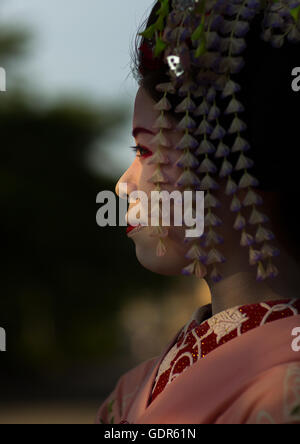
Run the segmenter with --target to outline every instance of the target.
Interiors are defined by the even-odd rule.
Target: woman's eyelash
[[[131,146],[131,147],[138,157],[147,157],[153,154],[152,153],[150,150],[149,150],[140,146],[141,145],[136,145],[138,146]],[[137,154],[139,151],[140,155]],[[144,154],[141,153],[145,152],[144,153]]]

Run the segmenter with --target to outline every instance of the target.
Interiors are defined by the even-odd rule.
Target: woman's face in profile
[[[157,164],[151,164],[151,159],[158,147],[149,143],[160,130],[152,128],[155,121],[160,115],[159,111],[154,110],[155,101],[150,96],[144,88],[140,87],[137,93],[135,101],[133,120],[133,130],[140,128],[140,131],[136,132],[135,137],[136,146],[139,146],[135,159],[119,180],[116,186],[116,193],[120,196],[119,183],[126,183],[128,196],[133,191],[144,191],[148,197],[149,203],[151,200],[151,191],[155,191],[155,184],[149,181],[157,168]],[[156,248],[159,238],[152,236],[154,227],[150,227],[151,219],[148,213],[148,226],[145,226],[138,230],[131,231],[128,235],[136,245],[136,254],[139,261],[143,266],[151,271],[161,274],[168,275],[176,275],[181,274],[181,270],[192,261],[184,257],[190,247],[190,243],[184,243],[186,226],[174,226],[166,227],[168,230],[168,236],[163,239],[167,250],[165,255],[161,257],[156,255]],[[169,192],[176,190],[183,192],[175,185],[183,170],[175,165],[182,153],[181,151],[174,149],[182,137],[184,133],[174,130],[176,122],[171,122],[172,128],[163,130],[164,135],[170,144],[170,148],[161,147],[161,151],[170,162],[162,167],[163,173],[168,183],[163,183],[160,188]],[[129,204],[129,210],[139,203],[138,202]],[[172,199],[171,202],[171,221],[173,221],[172,214]]]

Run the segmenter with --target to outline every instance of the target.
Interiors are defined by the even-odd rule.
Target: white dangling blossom
[[[214,129],[210,137],[213,140],[218,139],[222,139],[226,134],[226,130],[218,123]]]
[[[243,57],[235,57],[229,56],[231,57],[223,57],[220,62],[219,65],[219,69],[221,73],[225,73],[228,72],[232,74],[235,74],[239,72],[243,67],[245,62],[244,61]]]
[[[238,84],[232,80],[229,80],[226,84],[221,94],[222,98],[227,98],[225,97],[231,96],[235,93],[240,91],[241,88],[239,84]]]
[[[246,47],[246,42],[244,38],[231,38],[231,54],[234,55],[238,55],[242,53]]]
[[[244,106],[234,97],[233,97],[228,106],[224,112],[224,114],[228,114],[242,112],[245,110]]]
[[[206,234],[203,240],[203,245],[204,247],[208,247],[213,245],[216,244],[220,244],[224,242],[224,238],[218,234],[213,230],[210,228],[208,232]]]
[[[213,121],[217,119],[220,115],[220,109],[215,105],[213,105],[210,110],[208,114],[208,121]]]
[[[216,149],[212,142],[211,142],[206,139],[204,139],[200,144],[198,149],[196,151],[196,155],[209,154],[213,153],[217,150]]]
[[[205,192],[204,203],[204,208],[211,208],[220,207],[221,205],[220,201],[214,196],[209,192],[207,192],[206,194]]]
[[[238,213],[237,217],[236,217],[234,225],[233,224],[234,229],[239,230],[243,229],[246,225],[246,221],[244,217],[239,213]]]
[[[236,116],[234,118],[228,131],[229,134],[234,134],[232,133],[240,132],[246,130],[247,126],[245,122],[243,122],[240,118]]]
[[[241,20],[234,23],[234,35],[238,37],[242,37],[245,35],[246,35],[249,30],[250,26],[248,22],[246,21],[241,21]]]
[[[206,115],[209,113],[209,106],[208,102],[204,99],[202,102],[196,109],[193,113],[193,115],[197,116],[201,116]]]
[[[167,98],[165,96],[154,106],[154,110],[159,111],[169,111],[172,107],[172,106]]]
[[[260,225],[259,226],[256,232],[255,237],[256,242],[259,243],[267,240],[268,241],[274,239],[275,237],[272,231],[265,228]]]
[[[213,50],[218,49],[219,45],[221,40],[217,32],[213,31],[214,32],[208,32],[206,36],[206,46],[208,50]]]
[[[231,151],[233,152],[242,151],[244,152],[250,149],[250,144],[243,138],[239,135],[236,138]]]
[[[270,262],[267,265],[266,273],[267,277],[271,277],[272,278],[276,277],[279,273],[278,269],[275,265]]]
[[[188,96],[175,108],[175,112],[178,113],[187,112],[185,111],[193,112],[196,108],[196,106],[193,100]]]
[[[247,172],[245,172],[240,180],[238,187],[240,188],[244,188],[252,186],[258,186],[259,184],[258,180],[251,175]]]
[[[198,278],[202,278],[204,277],[206,273],[206,269],[200,262],[200,261],[195,259],[192,263],[182,269],[182,274],[187,275],[194,275]]]
[[[193,244],[186,254],[185,257],[185,258],[193,260],[191,259],[194,259],[203,260],[207,258],[207,254],[199,245],[195,244]]]
[[[157,129],[155,128],[160,128],[171,129],[172,127],[172,125],[170,121],[166,118],[164,114],[160,114],[160,115],[155,121],[152,127],[152,128]]]
[[[242,206],[240,201],[235,194],[234,196],[231,203],[230,209],[232,212],[236,212],[241,210]]]
[[[246,206],[255,205],[261,205],[263,202],[262,198],[256,193],[251,189],[249,189],[245,198],[243,201],[243,204],[246,208]]]
[[[287,40],[292,43],[296,43],[300,41],[300,32],[298,28],[297,30],[297,26],[294,26],[292,25],[289,32],[288,32],[287,36]]]
[[[162,131],[160,131],[150,140],[149,145],[154,145],[158,146],[160,145],[169,148],[171,148],[171,144],[164,135]]]
[[[162,239],[159,239],[157,246],[156,253],[157,257],[161,257],[165,256],[167,249],[166,251],[166,247]]]
[[[179,145],[176,145],[175,149],[180,150],[187,149],[185,148],[192,149],[192,150],[198,147],[199,145],[199,143],[196,138],[194,138],[191,134],[187,133],[184,134],[184,135],[178,144]]]
[[[215,173],[217,170],[217,168],[213,162],[208,158],[208,157],[204,159],[200,165],[200,166],[197,170],[198,173]]]
[[[241,153],[237,163],[235,167],[235,170],[238,170],[245,169],[253,167],[254,163],[251,159],[247,157],[242,153]]]
[[[268,217],[262,213],[260,212],[254,207],[250,216],[249,221],[250,224],[255,224],[264,223],[268,221]]]
[[[222,224],[222,220],[213,213],[210,210],[205,216],[205,226],[220,226]]]
[[[217,150],[215,154],[215,157],[218,158],[225,157],[229,155],[230,153],[230,148],[221,141],[220,141],[218,145]]]
[[[216,92],[215,88],[211,87],[211,89],[210,87],[207,93],[206,98],[211,104],[215,99],[216,97]]]
[[[154,173],[150,179],[148,179],[148,182],[153,183],[169,183],[168,179],[165,176],[161,170],[160,166],[158,164],[158,166]]]
[[[221,263],[225,262],[226,259],[225,258],[217,249],[214,248],[209,251],[207,261],[206,263],[209,265],[210,264],[217,263]]]
[[[279,249],[265,242],[262,247],[261,251],[264,259],[269,258],[271,258],[279,255],[280,251]]]
[[[218,271],[216,265],[214,265],[210,274],[210,277],[214,283],[215,283],[219,282],[222,278],[221,274]]]
[[[238,188],[237,184],[235,183],[231,177],[230,175],[229,177],[226,186],[225,193],[226,195],[230,195],[236,192]]]
[[[222,164],[222,166],[219,173],[219,177],[225,177],[232,173],[233,167],[232,165],[225,157],[224,160]]]
[[[241,237],[240,245],[243,246],[249,246],[253,244],[254,243],[254,239],[252,235],[243,230]]]
[[[219,187],[219,185],[207,172],[204,178],[201,182],[201,189],[205,190],[214,189],[218,189]]]
[[[208,135],[212,133],[213,129],[211,125],[210,125],[206,119],[204,119],[200,124],[194,134],[197,135]]]
[[[164,164],[166,165],[170,163],[170,161],[169,157],[162,152],[161,149],[157,149],[153,155],[149,158],[148,163],[149,165],[154,164]]]
[[[197,158],[188,150],[179,158],[179,159],[176,164],[178,166],[182,168],[196,168],[199,166],[199,162]]]
[[[257,281],[261,281],[265,279],[266,277],[266,273],[263,266],[261,262],[259,262],[258,265],[257,270],[257,274],[256,279]]]
[[[249,254],[249,263],[250,265],[254,265],[258,263],[262,258],[262,253],[258,250],[253,249],[250,245]]]
[[[200,186],[201,184],[201,182],[197,175],[192,171],[189,169],[188,169],[182,173],[178,180],[176,184],[176,186],[187,186],[191,185],[196,186]]]
[[[189,116],[190,115],[185,115],[176,127],[178,130],[193,129],[197,126],[196,121]]]

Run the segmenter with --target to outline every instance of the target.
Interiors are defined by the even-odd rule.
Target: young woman
[[[135,73],[139,86],[134,107],[133,126],[137,157],[116,185],[116,193],[123,198],[120,183],[126,183],[128,196],[132,191],[144,191],[149,197],[152,190],[205,190],[205,230],[200,238],[185,239],[185,227],[171,226],[157,228],[150,226],[129,227],[128,235],[135,244],[137,258],[142,265],[153,272],[167,275],[192,274],[207,281],[211,291],[212,303],[197,309],[190,320],[174,337],[160,355],[143,363],[121,376],[114,390],[100,407],[97,417],[97,423],[168,424],[233,423],[300,423],[300,314],[299,235],[297,218],[298,138],[297,106],[300,100],[295,68],[300,65],[299,46],[300,39],[299,2],[286,0],[263,2],[256,0],[232,1],[158,0],[155,4],[147,21],[142,41],[136,52]]]

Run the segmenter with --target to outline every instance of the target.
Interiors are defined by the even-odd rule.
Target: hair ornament
[[[213,192],[220,187],[214,176],[226,179],[225,194],[232,197],[230,211],[236,214],[233,229],[241,231],[240,245],[248,249],[249,264],[256,267],[256,280],[263,280],[269,277],[273,278],[279,273],[272,260],[280,251],[268,243],[275,237],[265,225],[268,221],[267,216],[256,207],[264,205],[262,199],[253,189],[259,185],[258,179],[247,171],[254,166],[251,156],[251,147],[244,134],[248,124],[241,114],[246,110],[239,96],[241,87],[234,78],[245,66],[243,54],[246,47],[246,37],[253,19],[263,11],[263,17],[260,38],[275,48],[279,48],[286,42],[300,43],[300,0],[158,0],[157,20],[140,34],[144,39],[140,48],[146,68],[154,70],[163,65],[167,67],[169,82],[156,84],[156,90],[163,95],[153,108],[161,113],[154,126],[160,132],[150,141],[159,148],[151,161],[158,165],[151,179],[158,191],[166,181],[163,171],[166,160],[163,150],[171,147],[164,131],[169,129],[166,113],[172,111],[180,115],[176,130],[183,134],[175,149],[183,151],[175,166],[183,169],[176,184],[184,189],[204,190],[205,226],[204,234],[200,238],[184,239],[191,244],[186,258],[192,261],[182,270],[182,274],[203,277],[203,266],[215,283],[222,279],[219,267],[226,259],[216,247],[224,241],[215,229],[223,222],[213,211],[221,205]],[[167,252],[162,231],[155,231],[158,238],[157,255],[162,256]],[[183,99],[173,110],[171,97],[175,94]],[[244,189],[248,192],[242,202],[237,192]],[[240,180],[235,181],[232,176],[234,170],[241,173]],[[253,207],[249,218],[243,214],[246,207]],[[250,227],[258,225],[254,236],[249,233]],[[220,169],[216,164],[217,158],[222,160]]]

